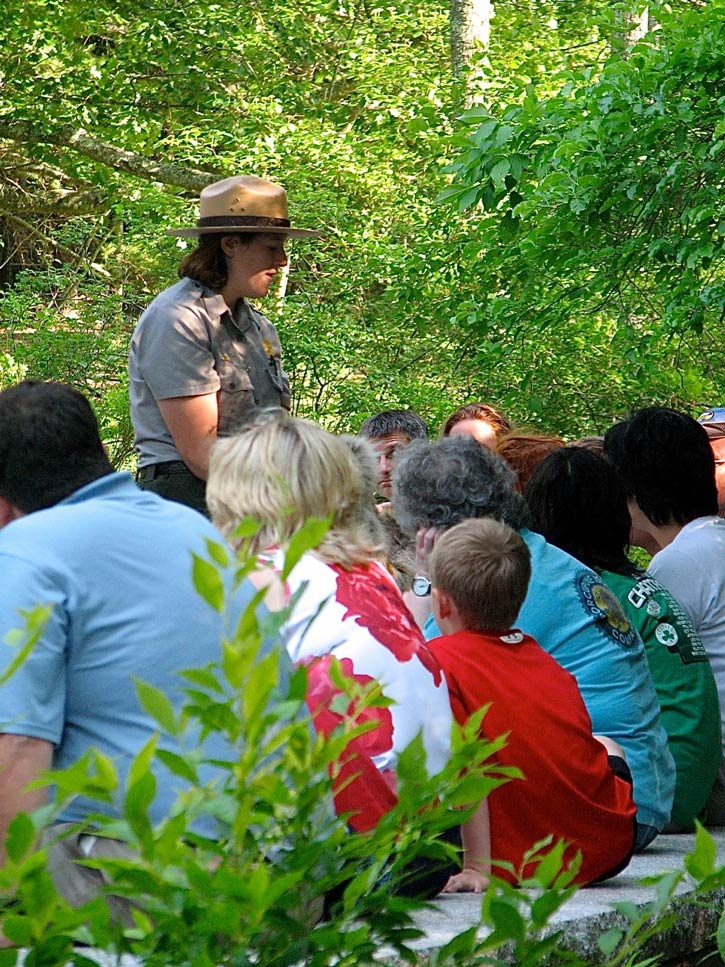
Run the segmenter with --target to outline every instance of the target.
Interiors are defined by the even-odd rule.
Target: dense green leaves
[[[630,404],[656,398],[689,408],[717,401],[722,308],[720,175],[723,116],[719,99],[722,41],[717,0],[703,7],[676,0],[671,13],[654,2],[661,29],[625,57],[624,5],[595,0],[502,0],[496,5],[490,50],[480,60],[479,97],[459,121],[461,94],[450,73],[447,10],[433,3],[339,4],[324,0],[283,3],[147,4],[9,0],[0,27],[0,379],[4,385],[23,375],[69,380],[93,397],[116,463],[131,461],[125,366],[127,339],[144,304],[173,279],[184,244],[163,236],[163,228],[191,222],[198,185],[221,174],[252,170],[286,184],[294,220],[326,230],[322,243],[294,245],[287,296],[264,307],[280,328],[297,413],[321,420],[332,429],[356,429],[366,415],[386,405],[413,406],[436,426],[454,406],[472,397],[494,401],[516,419],[572,435],[600,428]],[[442,169],[451,159],[456,178],[451,184]]]
[[[18,862],[27,852],[34,843],[35,837],[35,828],[28,814],[20,813],[12,820],[9,825],[4,845],[8,856],[13,862]]]
[[[725,102],[719,95],[725,70],[725,9],[719,0],[703,5],[653,6],[661,27],[638,43],[627,57],[616,51],[600,69],[584,68],[560,72],[561,90],[541,100],[529,85],[507,107],[469,110],[462,118],[467,133],[458,156],[448,169],[456,176],[450,192],[460,209],[479,208],[471,218],[493,284],[475,308],[474,328],[491,332],[495,328],[527,341],[536,333],[553,362],[550,373],[557,385],[529,400],[531,410],[547,413],[556,394],[575,399],[575,387],[597,387],[592,365],[600,368],[609,405],[588,393],[581,401],[602,416],[652,398],[687,406],[702,405],[715,388],[720,361],[707,348],[717,344],[725,311],[723,206]],[[545,386],[528,364],[531,385]],[[564,418],[572,429],[579,422],[570,411]]]

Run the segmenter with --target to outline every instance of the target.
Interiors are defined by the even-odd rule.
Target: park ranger
[[[194,228],[171,230],[169,234],[184,237],[199,237],[197,247],[183,259],[179,268],[180,281],[157,296],[143,313],[132,338],[129,363],[131,414],[139,460],[138,481],[142,487],[206,512],[205,493],[209,451],[216,437],[234,434],[258,408],[290,408],[289,382],[281,364],[280,342],[274,325],[247,300],[265,298],[278,272],[288,264],[284,245],[288,238],[319,237],[319,232],[292,227],[288,216],[286,192],[280,185],[252,176],[239,176],[216,182],[201,191],[199,220]]]

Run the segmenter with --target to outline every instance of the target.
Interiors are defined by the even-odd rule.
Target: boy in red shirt
[[[443,636],[428,643],[445,673],[454,717],[462,725],[473,712],[490,703],[481,726],[482,737],[491,740],[507,732],[507,745],[496,754],[500,764],[517,766],[526,778],[510,780],[491,792],[463,828],[464,869],[449,880],[444,892],[482,891],[488,883],[492,862],[504,861],[514,867],[497,869],[496,874],[514,883],[531,875],[534,866],[523,858],[533,845],[549,836],[566,841],[565,865],[581,850],[581,865],[575,881],[583,885],[615,875],[628,864],[634,845],[635,809],[631,794],[631,779],[621,748],[609,738],[592,736],[591,722],[574,678],[530,637],[512,628],[527,592],[530,575],[529,551],[521,537],[508,526],[491,519],[474,519],[456,525],[439,537],[430,560],[433,613]]]

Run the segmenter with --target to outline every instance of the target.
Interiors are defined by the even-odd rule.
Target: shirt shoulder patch
[[[576,588],[583,606],[597,621],[600,628],[622,648],[633,649],[639,645],[640,639],[615,595],[596,573],[582,569],[575,578]]]

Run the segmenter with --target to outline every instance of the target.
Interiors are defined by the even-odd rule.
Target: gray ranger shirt
[[[156,463],[181,459],[159,409],[157,400],[219,392],[218,435],[232,435],[261,407],[290,407],[289,381],[281,366],[279,337],[272,323],[242,298],[232,314],[219,293],[194,280],[186,278],[160,293],[143,313],[132,337],[129,362],[131,415],[140,467]]]

